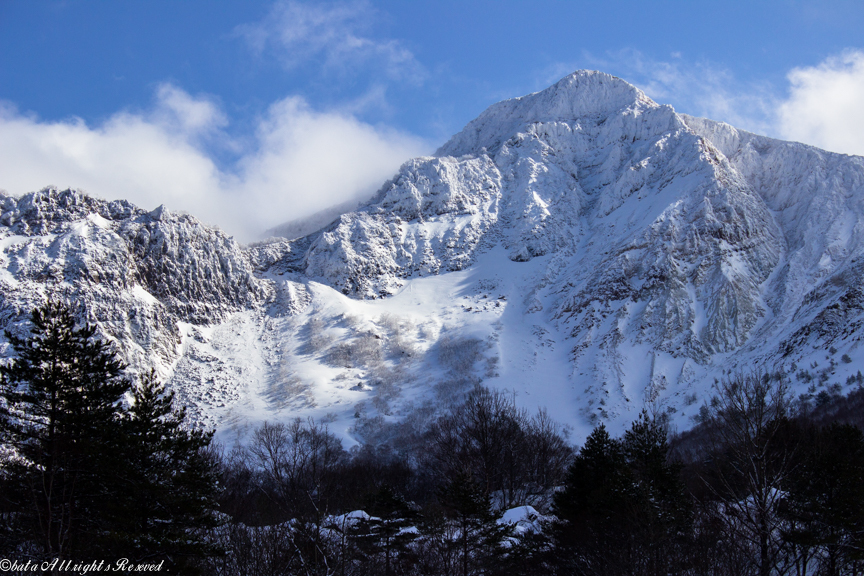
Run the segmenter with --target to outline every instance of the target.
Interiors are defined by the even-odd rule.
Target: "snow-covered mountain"
[[[229,434],[262,421],[309,415],[324,418],[347,438],[370,439],[387,421],[420,422],[476,382],[513,391],[525,407],[543,406],[581,436],[600,420],[621,427],[647,405],[666,411],[679,427],[688,427],[717,377],[758,366],[789,373],[803,394],[841,393],[861,369],[864,310],[864,160],[743,132],[725,124],[678,114],[622,80],[599,72],[578,71],[543,91],[493,105],[431,156],[411,160],[369,201],[307,237],[242,247],[219,231],[161,207],[149,213],[124,202],[103,202],[79,192],[47,189],[18,198],[3,197],[0,219],[0,324],[19,330],[30,308],[48,294],[66,298],[118,345],[135,370],[155,366],[200,420]]]

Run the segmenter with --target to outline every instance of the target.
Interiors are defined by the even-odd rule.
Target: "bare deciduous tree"
[[[489,495],[494,493],[499,506],[508,507],[526,504],[529,490],[547,490],[562,478],[572,452],[562,436],[563,430],[542,411],[535,418],[530,418],[525,410],[517,408],[513,397],[503,392],[477,387],[468,396],[465,402],[430,427],[431,455],[440,474],[447,479],[460,472],[470,472]]]
[[[783,571],[785,560],[784,547],[779,528],[782,521],[777,512],[783,495],[779,488],[794,469],[793,446],[785,435],[791,408],[791,395],[786,382],[763,373],[737,374],[716,385],[717,394],[712,400],[709,418],[711,465],[707,467],[704,479],[713,498],[713,506],[732,543],[747,548],[759,576],[768,576],[775,570]]]

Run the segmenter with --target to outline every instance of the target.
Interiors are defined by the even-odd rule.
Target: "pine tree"
[[[561,574],[586,574],[601,575],[626,574],[629,564],[627,554],[629,539],[627,511],[632,509],[634,500],[633,479],[628,468],[624,448],[619,440],[611,438],[604,425],[600,425],[589,435],[568,471],[563,490],[555,494],[552,513],[558,518],[551,530],[554,547],[555,562]]]
[[[363,556],[363,563],[367,568],[364,573],[391,576],[397,563],[404,563],[405,556],[409,554],[409,545],[417,536],[417,532],[409,529],[416,525],[419,515],[410,507],[406,501],[387,486],[382,486],[366,500],[366,510],[371,518],[360,520],[349,529],[350,539]]]
[[[206,450],[212,440],[212,433],[188,428],[184,409],[174,409],[174,393],[165,394],[164,386],[157,381],[153,371],[141,377],[132,391],[132,402],[122,423],[123,463],[116,476],[123,489],[112,518],[114,551],[133,561],[152,562],[164,559],[173,571],[181,570],[189,559],[214,552],[199,536],[200,532],[217,524],[212,512],[215,508],[217,469],[215,461]]]
[[[456,539],[451,543],[458,552],[460,567],[459,573],[463,576],[492,573],[496,562],[505,554],[501,544],[511,531],[509,526],[496,523],[502,515],[492,510],[490,497],[468,472],[457,472],[452,479],[439,493],[439,499],[446,515],[456,528]]]
[[[18,356],[8,365],[0,368],[0,433],[13,454],[3,463],[3,499],[19,522],[19,547],[34,550],[40,557],[61,558],[85,557],[92,552],[94,540],[104,529],[102,507],[107,496],[115,489],[110,481],[120,428],[119,403],[129,384],[121,375],[124,367],[104,342],[94,339],[95,328],[91,326],[76,327],[74,316],[64,304],[50,302],[32,312],[30,337],[24,339],[5,333]]]
[[[680,477],[681,465],[668,461],[667,429],[656,417],[650,417],[644,410],[623,437],[622,444],[632,480],[633,496],[629,527],[634,537],[634,559],[637,565],[633,567],[633,574],[663,575],[680,571],[687,536],[690,532],[691,522],[691,506]]]
[[[680,477],[680,467],[669,463],[665,426],[644,411],[620,440],[611,438],[603,425],[599,426],[589,436],[570,469],[563,490],[555,495],[553,512],[558,520],[552,526],[552,539],[555,546],[555,561],[562,573],[609,575],[619,574],[660,576],[679,571],[690,523],[690,509]]]
[[[73,313],[62,303],[48,303],[32,312],[30,336],[24,340],[6,332],[17,356],[9,365],[0,368],[0,439],[8,449],[0,462],[0,499],[9,530],[2,535],[8,547],[32,558],[86,560],[123,557],[152,563],[162,558],[173,571],[182,569],[186,559],[209,552],[196,533],[214,525],[216,466],[205,450],[213,434],[186,429],[184,412],[173,410],[173,395],[166,395],[151,372],[132,392],[132,405],[127,411],[121,399],[131,386],[122,373],[125,368],[106,343],[95,338],[94,326],[77,327]]]
[[[864,555],[864,433],[854,426],[835,424],[819,430],[809,429],[800,448],[802,455],[800,464],[783,484],[786,496],[780,509],[789,526],[784,530],[784,539],[797,546],[802,552],[796,560],[804,574],[808,568],[807,563],[812,556],[819,566],[819,573],[833,576],[843,573],[853,573],[856,566],[860,569]]]

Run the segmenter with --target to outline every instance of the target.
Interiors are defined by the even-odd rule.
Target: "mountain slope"
[[[583,435],[598,419],[622,427],[646,404],[686,427],[710,393],[710,384],[730,371],[760,366],[793,374],[801,393],[841,392],[862,361],[862,258],[864,246],[864,160],[746,133],[724,124],[675,113],[617,77],[580,70],[541,92],[493,105],[431,156],[411,160],[368,202],[307,237],[241,247],[219,231],[161,208],[149,213],[122,202],[101,202],[78,192],[47,189],[18,199],[6,197],[0,217],[2,324],[15,330],[35,302],[50,292],[77,302],[82,313],[116,341],[135,369],[156,366],[202,422],[241,434],[247,424],[308,414],[323,417],[348,438],[372,442],[388,422],[417,423],[478,382],[511,390],[526,407],[544,406]]]

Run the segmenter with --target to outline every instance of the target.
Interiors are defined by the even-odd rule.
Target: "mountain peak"
[[[631,84],[608,74],[581,70],[562,79],[548,89],[491,106],[440,149],[434,157],[418,158],[404,164],[399,173],[355,213],[345,215],[312,240],[304,261],[305,273],[355,297],[375,298],[395,293],[404,285],[404,278],[463,269],[472,263],[476,254],[499,243],[513,261],[523,262],[564,249],[574,249],[602,218],[626,205],[618,231],[634,231],[659,216],[668,205],[650,199],[651,210],[635,202],[650,195],[645,191],[678,175],[699,172],[706,186],[713,182],[714,168],[704,157],[699,138],[689,130],[671,107],[658,105]]]
[[[344,214],[313,218],[325,228],[301,238],[244,248],[223,233],[163,207],[149,213],[124,201],[106,202],[77,191],[50,188],[18,198],[0,194],[0,328],[23,333],[27,311],[49,294],[61,293],[122,350],[129,365],[142,370],[155,366],[199,421],[240,430],[249,421],[326,415],[342,433],[369,440],[383,422],[433,411],[480,382],[518,394],[525,407],[548,405],[550,415],[589,431],[598,421],[623,424],[647,404],[686,426],[710,397],[710,382],[751,366],[793,375],[802,398],[842,392],[844,383],[862,382],[857,372],[864,357],[864,160],[750,134],[725,125],[677,114],[622,80],[600,72],[577,71],[542,91],[492,105],[432,157],[413,158],[366,203]],[[0,336],[0,358],[12,352]],[[309,221],[290,228],[307,233]]]
[[[548,88],[538,92],[496,103],[488,108],[436,152],[436,156],[459,156],[478,153],[484,148],[493,152],[509,137],[533,123],[571,122],[583,119],[599,120],[627,110],[638,112],[659,106],[636,87],[617,77],[597,71],[579,70],[563,78]]]

